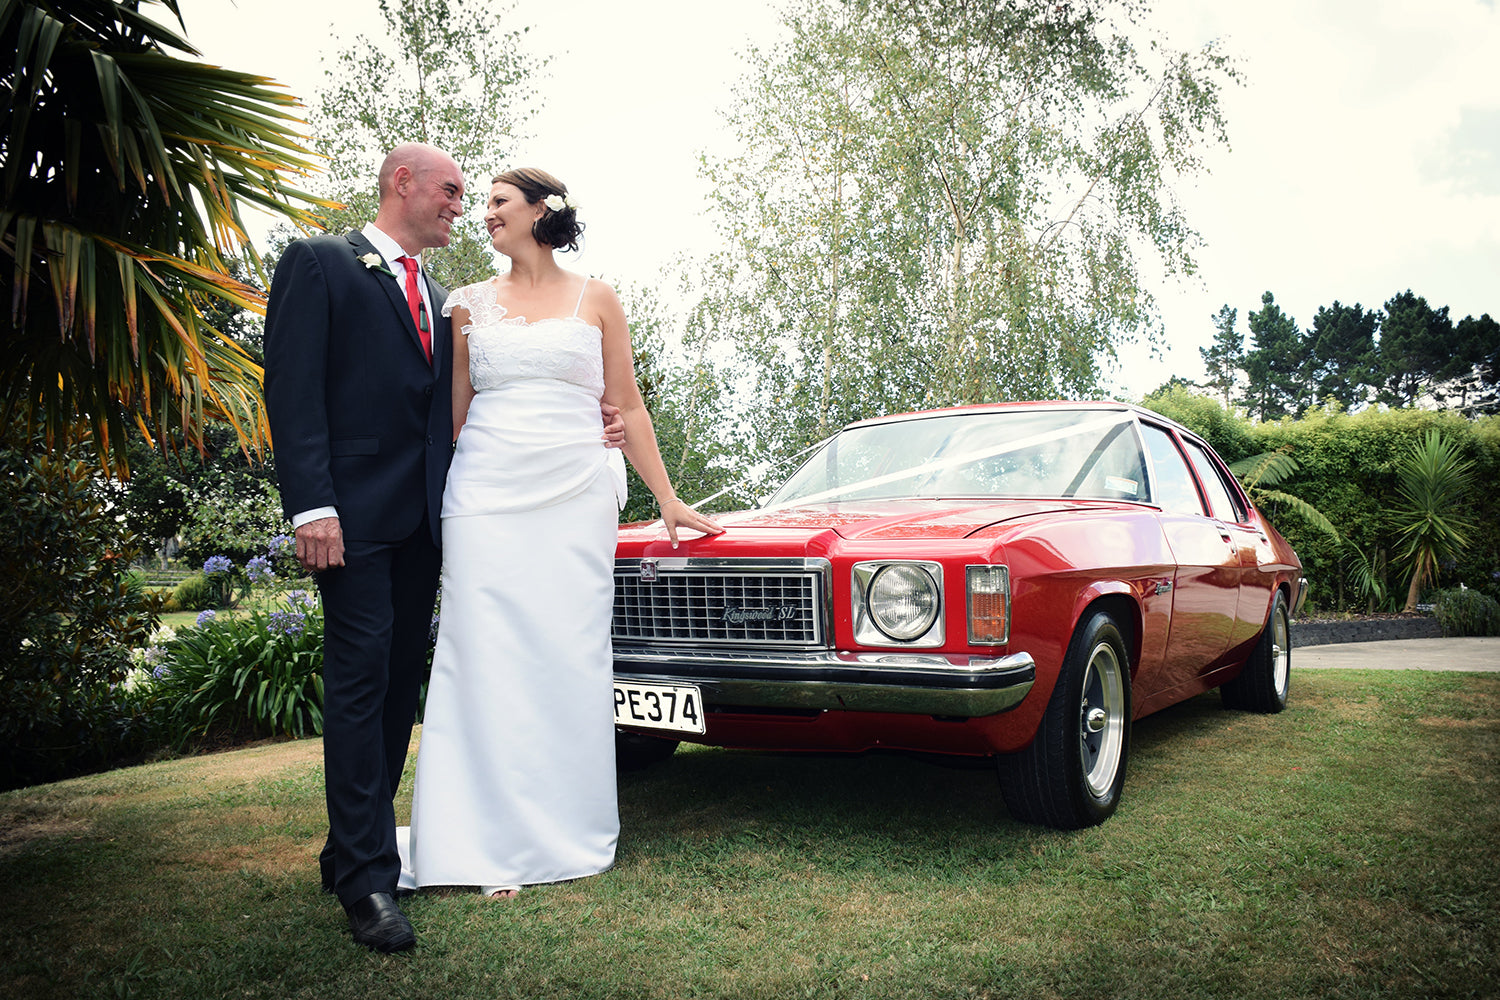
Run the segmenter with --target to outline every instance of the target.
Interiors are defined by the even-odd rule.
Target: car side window
[[[1240,523],[1246,520],[1245,510],[1235,499],[1233,491],[1224,481],[1219,467],[1208,454],[1204,447],[1193,441],[1187,441],[1187,450],[1208,498],[1214,517],[1225,522]]]
[[[1152,460],[1154,475],[1154,502],[1169,512],[1202,516],[1204,511],[1189,468],[1171,435],[1163,428],[1142,422],[1141,431]]]

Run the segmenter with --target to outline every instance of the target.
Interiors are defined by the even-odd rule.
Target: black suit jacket
[[[337,507],[345,540],[396,541],[411,535],[427,512],[435,542],[440,541],[441,497],[452,452],[452,346],[450,321],[440,313],[448,292],[423,274],[432,305],[433,361],[427,361],[401,285],[358,258],[378,252],[360,232],[299,239],[287,248],[276,268],[270,293],[264,340],[266,362],[265,393],[284,510],[288,516],[327,505]]]

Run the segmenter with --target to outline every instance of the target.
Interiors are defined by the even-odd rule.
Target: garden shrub
[[[1299,469],[1276,487],[1316,508],[1333,523],[1343,539],[1340,543],[1304,520],[1295,510],[1269,506],[1265,511],[1301,556],[1311,587],[1309,608],[1361,612],[1396,609],[1404,601],[1412,569],[1400,556],[1401,544],[1392,514],[1399,502],[1399,461],[1429,430],[1436,430],[1457,444],[1463,456],[1475,462],[1475,480],[1480,483],[1500,482],[1500,416],[1468,420],[1459,414],[1418,409],[1388,410],[1371,407],[1350,415],[1334,406],[1312,410],[1299,419],[1255,423],[1212,399],[1173,385],[1147,397],[1143,405],[1174,419],[1208,440],[1228,463],[1248,455],[1285,449],[1296,461]],[[1470,491],[1458,513],[1475,526],[1464,549],[1441,568],[1442,586],[1463,585],[1500,598],[1500,491],[1480,488]]]
[[[187,611],[200,611],[214,607],[217,591],[205,574],[197,573],[185,578],[177,584],[172,593],[172,601],[178,610]]]
[[[1487,594],[1471,589],[1443,590],[1434,596],[1435,612],[1445,636],[1500,636],[1500,602]]]
[[[1283,488],[1319,508],[1338,528],[1346,543],[1341,548],[1275,511],[1268,512],[1302,557],[1320,605],[1358,611],[1390,609],[1403,603],[1413,570],[1400,555],[1402,547],[1394,512],[1401,503],[1399,467],[1403,458],[1430,430],[1437,430],[1457,445],[1461,454],[1476,461],[1475,480],[1482,483],[1500,478],[1495,451],[1484,445],[1500,428],[1500,416],[1470,421],[1457,414],[1417,410],[1382,410],[1371,408],[1352,415],[1332,410],[1317,410],[1300,419],[1254,425],[1254,433],[1263,451],[1288,446],[1301,467]],[[1477,526],[1464,550],[1441,568],[1441,585],[1491,590],[1496,586],[1492,574],[1500,565],[1500,493],[1473,488],[1454,512]],[[1381,568],[1387,601],[1373,608],[1355,580],[1361,559]]]
[[[234,427],[210,417],[202,426],[202,452],[188,445],[178,432],[157,440],[155,448],[142,441],[133,441],[129,449],[131,476],[119,501],[128,525],[145,537],[159,541],[175,537],[179,557],[194,567],[215,554],[226,555],[240,565],[253,556],[269,536],[283,525],[271,453],[247,454]]]
[[[1217,400],[1197,394],[1180,385],[1170,385],[1152,394],[1143,401],[1144,406],[1186,427],[1203,438],[1226,463],[1233,463],[1260,450],[1254,441],[1249,422],[1224,408]]]
[[[242,617],[203,611],[195,628],[181,629],[167,645],[156,689],[171,706],[173,745],[180,749],[196,739],[217,734],[270,736],[280,734],[298,737],[321,734],[323,691],[321,674],[323,625],[322,611],[310,597],[292,595],[280,611],[253,611]]]
[[[5,580],[5,600],[0,602],[0,744],[0,789],[48,781],[118,764],[145,749],[150,720],[141,715],[145,708],[122,687],[131,666],[131,649],[146,642],[156,624],[156,599],[128,575],[128,568],[143,550],[139,539],[121,524],[96,457],[83,448],[54,453],[42,442],[12,433],[0,440],[0,579]]]

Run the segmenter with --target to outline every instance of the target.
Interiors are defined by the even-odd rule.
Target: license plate
[[[686,684],[655,684],[617,680],[614,684],[614,714],[616,724],[688,733],[703,734],[705,730],[701,697],[698,687]]]

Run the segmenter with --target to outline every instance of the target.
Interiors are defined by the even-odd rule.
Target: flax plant
[[[178,0],[0,0],[0,51],[16,54],[0,70],[0,291],[10,319],[0,357],[0,419],[42,429],[51,448],[88,436],[108,471],[128,474],[125,446],[131,424],[151,438],[178,431],[200,449],[204,418],[221,418],[234,427],[243,448],[256,452],[268,443],[259,365],[207,317],[216,299],[237,309],[264,311],[259,290],[230,276],[229,263],[239,256],[265,277],[240,213],[246,204],[287,218],[300,227],[314,226],[313,208],[330,205],[292,186],[315,166],[298,133],[297,102],[267,78],[201,63],[189,41],[142,10],[153,6],[182,25]]]
[[[1400,554],[1408,563],[1412,572],[1404,611],[1414,611],[1423,587],[1437,580],[1442,562],[1456,556],[1466,548],[1475,526],[1462,515],[1461,506],[1473,483],[1473,463],[1460,455],[1456,446],[1433,428],[1402,458],[1397,466],[1399,501],[1393,512],[1402,545]]]

